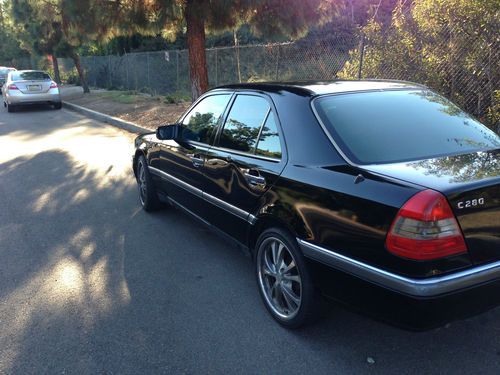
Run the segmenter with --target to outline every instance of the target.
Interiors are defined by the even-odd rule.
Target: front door
[[[181,121],[182,127],[182,141],[169,140],[160,142],[160,171],[152,171],[162,178],[163,184],[163,189],[172,199],[197,215],[203,217],[209,205],[203,200],[202,195],[206,182],[206,177],[204,173],[204,167],[206,156],[215,136],[216,131],[223,114],[231,97],[232,93],[221,93],[204,97],[198,101]]]

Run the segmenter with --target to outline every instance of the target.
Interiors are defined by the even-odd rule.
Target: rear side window
[[[201,100],[189,113],[184,119],[182,123],[184,127],[182,135],[184,139],[210,144],[216,126],[228,103],[231,96],[230,94],[221,94],[209,96]]]
[[[281,146],[279,136],[275,119],[273,113],[269,112],[268,116],[260,134],[259,140],[256,149],[256,154],[268,157],[277,158],[281,158]]]
[[[222,147],[248,153],[254,153],[260,131],[270,110],[270,106],[267,100],[259,96],[243,95],[238,95],[235,100],[231,108],[219,141],[219,146]]]
[[[358,164],[374,164],[426,159],[439,156],[464,153],[500,147],[500,137],[464,112],[448,100],[429,90],[421,90],[354,93],[321,97],[314,101],[314,106],[321,120],[338,145],[350,160]]]
[[[50,76],[46,73],[38,71],[32,71],[28,72],[12,72],[11,75],[11,80],[13,81],[30,80],[51,80]]]

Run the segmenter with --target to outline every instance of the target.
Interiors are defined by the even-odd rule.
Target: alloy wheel
[[[258,280],[265,299],[268,305],[276,315],[285,320],[292,319],[298,312],[300,308],[302,300],[302,282],[299,270],[292,254],[283,242],[277,238],[270,237],[262,242],[258,255],[257,263],[258,267]]]
[[[138,181],[140,197],[141,202],[144,206],[146,199],[147,195],[147,191],[146,172],[144,167],[141,162],[139,165]]]

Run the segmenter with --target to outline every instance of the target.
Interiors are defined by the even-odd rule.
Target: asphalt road
[[[0,113],[0,374],[224,374],[422,374],[443,373],[500,374],[500,308],[470,319],[453,323],[447,327],[424,333],[407,332],[356,314],[338,306],[333,306],[326,317],[312,327],[295,331],[284,330],[270,318],[260,301],[249,258],[181,212],[171,209],[149,215],[140,209],[130,165],[132,135],[65,110],[37,108],[10,114],[2,107]]]

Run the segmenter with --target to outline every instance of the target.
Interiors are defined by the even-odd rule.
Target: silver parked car
[[[34,70],[21,70],[19,71],[13,71],[8,73],[7,78],[2,91],[4,106],[8,108],[8,112],[13,112],[17,107],[26,105],[37,104],[48,104],[53,105],[55,109],[60,109],[62,106],[60,91],[58,86],[46,72]]]

